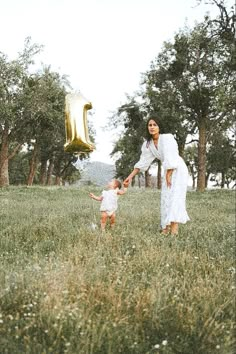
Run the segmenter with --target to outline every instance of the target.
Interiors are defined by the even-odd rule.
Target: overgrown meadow
[[[235,191],[213,190],[203,193],[189,192],[187,196],[187,208],[192,222],[181,226],[178,237],[160,235],[159,214],[160,191],[129,188],[127,195],[120,197],[116,228],[101,235],[99,227],[100,214],[99,210],[100,204],[88,197],[89,190],[98,195],[102,190],[97,187],[67,188],[12,187],[0,190],[0,353],[44,354],[48,353],[95,354],[130,354],[168,354],[179,353],[184,354],[211,353],[234,354],[235,323]]]

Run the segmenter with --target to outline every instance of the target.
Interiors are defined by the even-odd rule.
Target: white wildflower
[[[234,267],[230,267],[228,270],[233,274],[235,274],[236,273],[236,269]]]

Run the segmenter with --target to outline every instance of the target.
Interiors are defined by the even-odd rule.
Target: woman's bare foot
[[[166,235],[168,234],[170,230],[169,226],[167,226],[167,227],[161,230],[161,234]]]
[[[178,223],[174,222],[171,222],[170,230],[171,234],[172,235],[173,235],[177,236],[178,234]]]

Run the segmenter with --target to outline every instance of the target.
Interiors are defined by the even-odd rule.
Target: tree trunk
[[[190,163],[189,168],[192,179],[192,189],[194,190],[196,186],[196,178],[194,172],[194,168]]]
[[[182,158],[184,155],[185,141],[178,144],[178,146],[179,154]]]
[[[61,183],[61,160],[59,159],[58,158],[55,162],[55,169],[54,167],[55,173],[55,185],[60,185]]]
[[[197,187],[197,191],[202,192],[204,192],[205,188],[206,170],[206,130],[205,121],[203,118],[199,125],[199,134],[198,153],[198,170]]]
[[[157,189],[159,189],[160,191],[162,182],[161,179],[161,162],[162,161],[158,160],[157,173]]]
[[[30,186],[32,186],[34,178],[36,172],[38,156],[38,150],[37,143],[35,143],[33,151],[32,156],[30,163],[30,169],[28,177],[27,185]]]
[[[55,183],[55,185],[60,186],[61,184],[61,180],[60,176],[56,176]]]
[[[149,168],[146,172],[145,170],[145,186],[146,188],[150,188],[151,186],[151,174],[149,172]]]
[[[192,189],[195,190],[196,186],[196,180],[195,176],[192,175]]]
[[[224,188],[225,184],[225,172],[221,172],[221,177],[222,175],[221,182],[221,188]]]
[[[230,181],[227,177],[225,180],[225,184],[226,183],[228,190],[230,187]]]
[[[209,187],[208,186],[208,183],[210,175],[210,173],[207,173],[205,180],[205,188]]]
[[[139,174],[138,177],[138,187],[141,188],[141,179]]]
[[[47,159],[45,159],[41,160],[41,162],[40,173],[39,182],[41,185],[45,185],[47,176]]]
[[[9,180],[8,161],[8,131],[6,128],[4,131],[3,129],[2,140],[2,141],[0,153],[0,187],[10,186],[9,185]]]
[[[47,185],[52,185],[52,176],[54,165],[54,157],[49,160],[49,164],[47,172]]]

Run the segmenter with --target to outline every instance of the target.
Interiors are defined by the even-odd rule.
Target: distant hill
[[[82,178],[75,184],[87,184],[91,183],[95,184],[99,186],[105,186],[109,181],[115,177],[115,167],[116,166],[97,161],[93,161],[95,162],[89,162],[85,164],[81,174]]]

